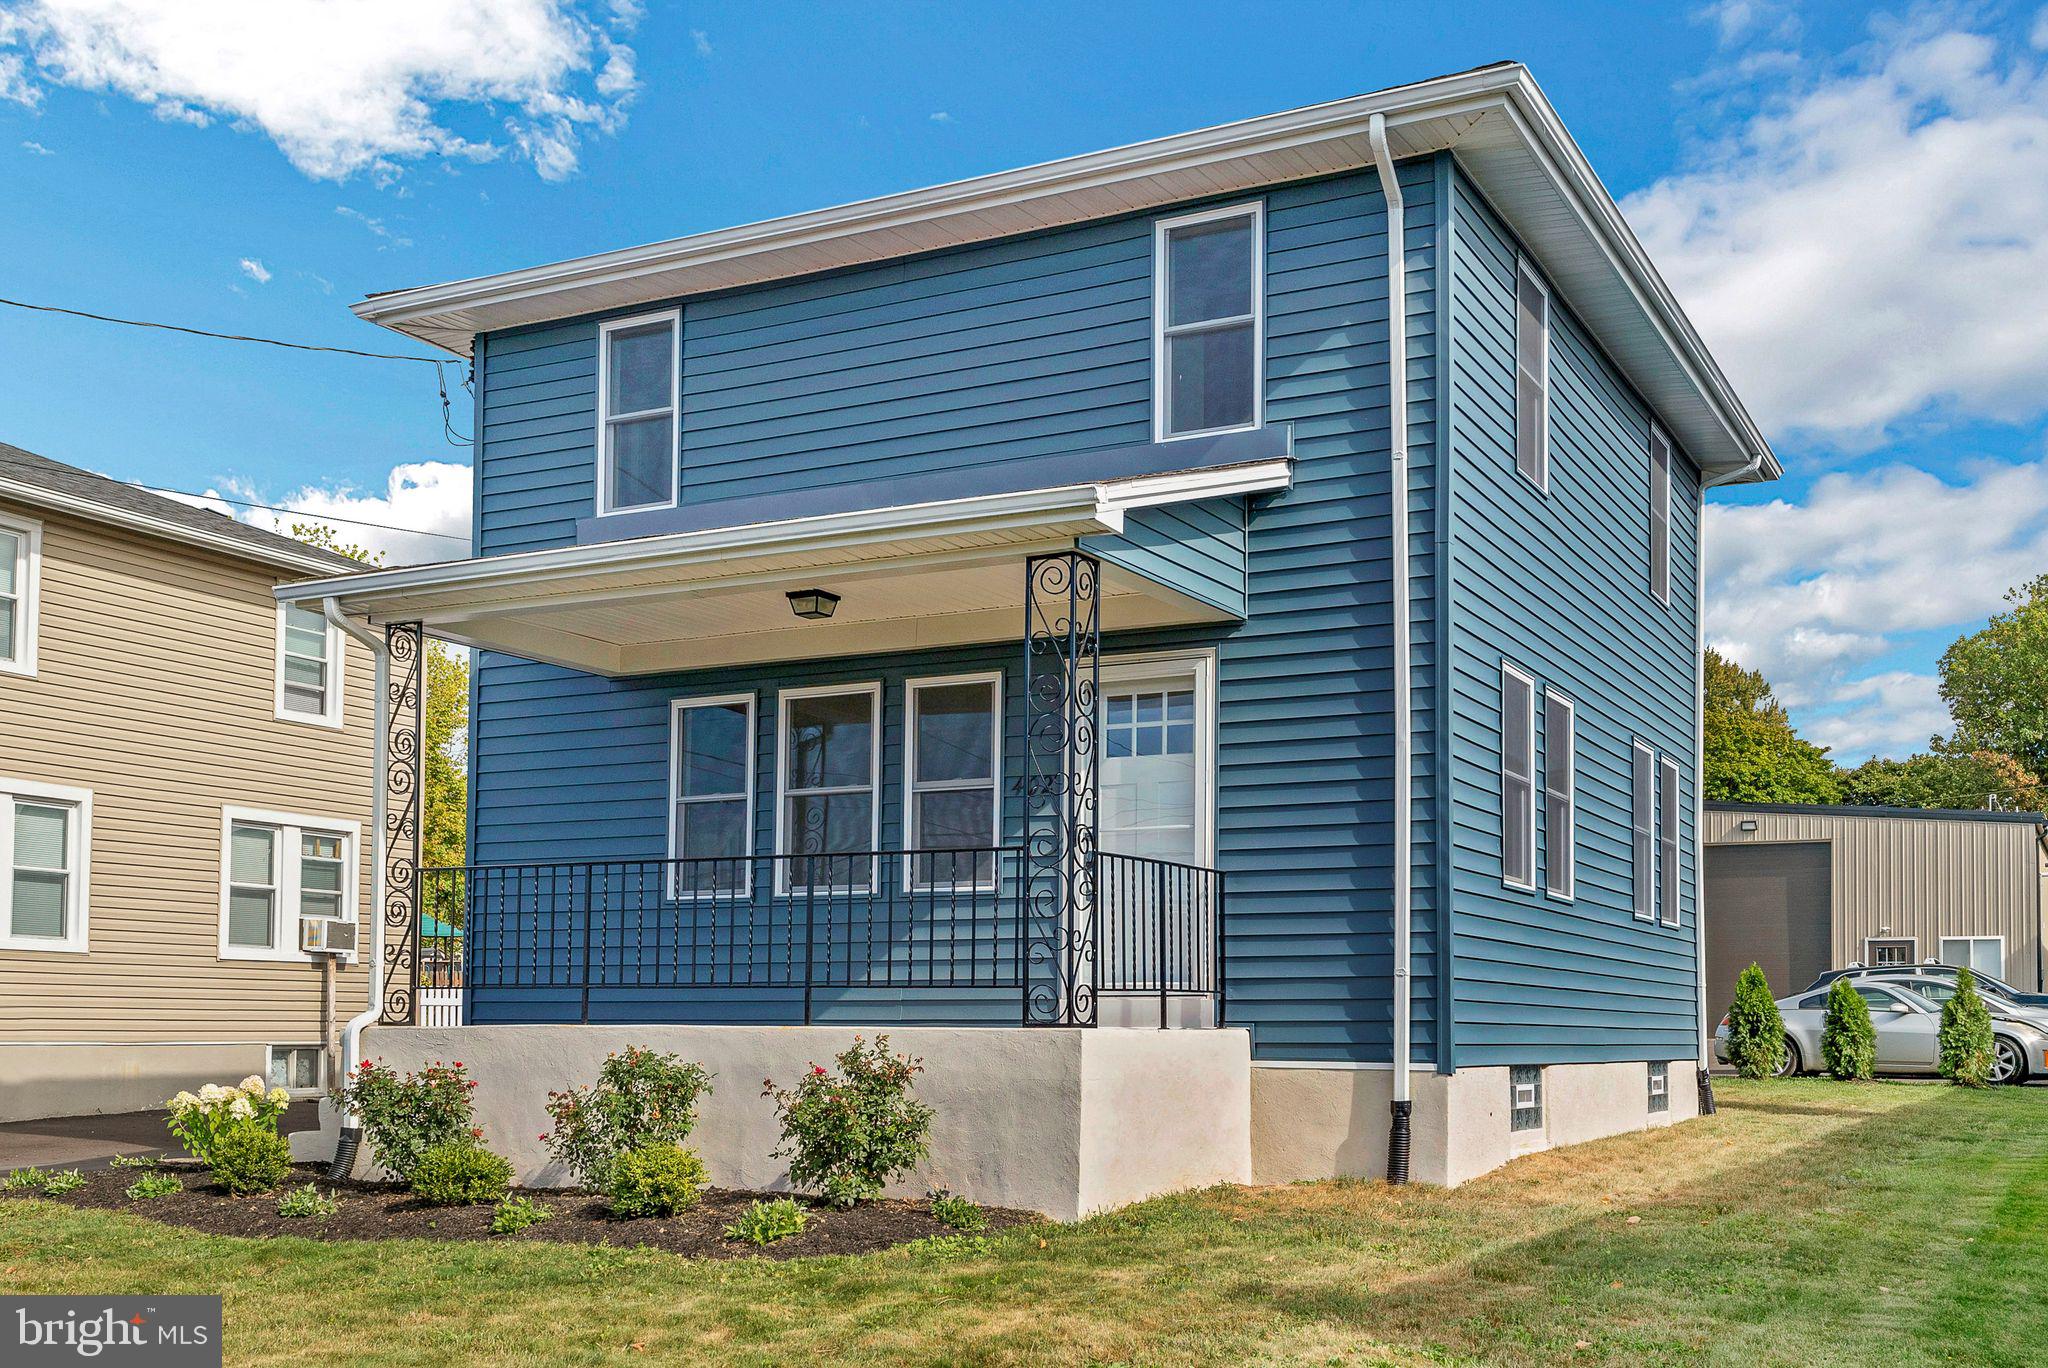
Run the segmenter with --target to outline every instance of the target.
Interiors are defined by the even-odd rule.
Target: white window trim
[[[2002,935],[1939,935],[1937,939],[1937,961],[1946,965],[1947,961],[1940,958],[1942,946],[1947,942],[1958,941],[1974,943],[1982,941],[1996,942],[1999,947],[1999,968],[1995,976],[2001,979],[2005,979],[2006,957],[2006,938]],[[1902,939],[1891,937],[1884,937],[1878,939]],[[1974,965],[1970,965],[1974,973],[1981,972],[1975,970]]]
[[[810,686],[779,691],[777,701],[776,770],[775,855],[784,856],[795,854],[787,848],[789,729],[789,703],[806,698],[864,695],[871,699],[872,719],[869,754],[871,817],[870,851],[880,849],[881,790],[881,753],[884,739],[883,690],[879,680],[862,683]],[[779,858],[776,862],[776,895],[783,896],[790,892],[789,860]],[[834,885],[820,885],[814,890],[819,893],[841,893],[863,891]],[[845,786],[827,790],[803,790],[807,792],[857,792],[857,786]],[[867,889],[878,888],[877,870],[870,869]]]
[[[1501,832],[1502,882],[1505,887],[1523,892],[1533,892],[1537,889],[1536,810],[1540,798],[1542,781],[1537,768],[1535,701],[1539,690],[1533,677],[1504,660],[1501,666],[1501,746],[1499,771],[1502,825]],[[1507,783],[1509,778],[1506,717],[1507,703],[1507,682],[1511,677],[1526,688],[1527,780],[1530,792],[1525,833],[1530,875],[1526,882],[1511,878],[1507,868],[1508,830],[1509,814],[1506,801]]]
[[[1520,280],[1525,277],[1536,286],[1544,301],[1542,364],[1537,377],[1540,405],[1541,441],[1537,449],[1538,473],[1536,478],[1522,477],[1547,496],[1550,487],[1552,414],[1550,376],[1552,348],[1555,330],[1553,324],[1555,302],[1550,287],[1528,258],[1517,256],[1515,318],[1517,323],[1512,363],[1516,388],[1519,389],[1522,355],[1519,321],[1519,296]],[[1518,427],[1515,434],[1515,467],[1520,477],[1519,455],[1520,435]]]
[[[286,603],[278,602],[276,614],[274,676],[274,709],[277,720],[336,729],[343,727],[346,677],[344,635],[331,621],[325,622],[327,675],[323,712],[319,714],[290,711],[285,705]]]
[[[904,684],[903,741],[902,848],[909,852],[923,843],[911,839],[917,793],[977,790],[985,785],[981,780],[934,781],[921,787],[916,782],[916,726],[915,695],[922,689],[955,685],[986,684],[992,687],[993,705],[991,724],[991,777],[986,785],[992,792],[991,849],[1002,845],[1003,754],[1002,743],[1005,715],[1004,675],[1001,670],[907,679]],[[903,882],[907,891],[993,891],[994,882],[915,882],[912,858],[904,858]],[[996,861],[995,877],[1000,878],[1000,860]]]
[[[1658,847],[1656,825],[1657,793],[1656,752],[1645,742],[1639,739],[1631,743],[1629,787],[1631,870],[1631,912],[1634,920],[1654,925],[1657,914],[1656,860]],[[1642,840],[1646,830],[1636,825],[1638,776],[1647,776],[1650,788],[1647,841]]]
[[[1870,948],[1877,942],[1907,942],[1911,947],[1907,963],[1900,968],[1909,968],[1921,964],[1918,936],[1886,935],[1866,936],[1863,941],[1863,957],[1860,963],[1865,967],[1876,967]]]
[[[1153,437],[1159,443],[1259,429],[1263,424],[1265,376],[1265,281],[1264,200],[1250,200],[1155,221],[1153,272]],[[1250,420],[1244,424],[1182,432],[1169,432],[1168,393],[1170,379],[1168,361],[1168,236],[1174,229],[1239,217],[1252,219],[1251,285],[1252,377],[1253,396]],[[1245,315],[1181,325],[1172,335],[1243,323]]]
[[[1195,804],[1197,820],[1197,864],[1215,864],[1217,844],[1215,795],[1218,790],[1216,735],[1218,713],[1217,690],[1217,654],[1213,649],[1195,652],[1173,651],[1104,655],[1099,666],[1097,734],[1099,746],[1104,724],[1101,711],[1111,685],[1120,681],[1141,680],[1185,669],[1192,674],[1196,696]]]
[[[1576,769],[1576,706],[1572,699],[1555,689],[1547,686],[1543,692],[1546,703],[1555,702],[1565,709],[1568,722],[1569,748],[1565,773],[1566,785],[1563,795],[1568,816],[1564,837],[1571,856],[1564,888],[1558,889],[1551,885],[1551,875],[1554,865],[1551,853],[1559,838],[1548,822],[1549,768],[1553,738],[1548,723],[1548,709],[1546,705],[1543,753],[1542,791],[1545,806],[1543,880],[1546,895],[1554,900],[1570,903],[1576,899]]]
[[[359,822],[231,806],[223,806],[220,829],[220,868],[217,936],[218,958],[223,961],[308,962],[315,956],[301,949],[297,843],[302,832],[342,836],[347,843],[343,857],[343,912],[336,920],[360,924],[358,913],[358,887],[361,882],[362,858]],[[274,909],[278,943],[267,949],[230,944],[228,919],[231,881],[231,832],[236,823],[279,828],[277,900]],[[342,957],[345,963],[355,963],[356,954]]]
[[[1661,511],[1653,501],[1650,513],[1654,523],[1661,516],[1664,533],[1661,565],[1653,561],[1650,568],[1652,596],[1662,605],[1668,607],[1672,601],[1673,483],[1676,460],[1676,452],[1669,435],[1660,424],[1652,421],[1649,454],[1650,477],[1654,483],[1657,470],[1657,452],[1660,442],[1664,453],[1662,504]]]
[[[1682,768],[1673,757],[1660,755],[1656,776],[1656,798],[1658,866],[1657,903],[1660,924],[1670,929],[1682,925],[1683,878],[1683,777]],[[1666,825],[1670,826],[1670,837],[1666,838]],[[1675,801],[1666,803],[1667,796]]]
[[[599,326],[596,380],[596,419],[593,498],[596,517],[615,516],[677,507],[680,481],[681,335],[680,310],[671,309],[607,321]],[[663,502],[617,507],[609,506],[607,495],[608,430],[613,417],[625,418],[656,413],[653,409],[615,415],[609,411],[609,355],[612,333],[664,322],[670,327],[671,363],[669,498]]]
[[[699,893],[680,893],[680,868],[676,865],[678,889],[671,894],[677,901],[695,901],[701,899],[744,899],[751,896],[756,815],[757,723],[757,696],[753,691],[729,694],[680,698],[671,701],[669,732],[669,790],[667,859],[682,860],[677,813],[683,802],[681,791],[681,724],[683,713],[693,708],[744,705],[746,712],[745,810],[746,832],[744,872],[740,888]]]
[[[92,790],[0,776],[0,797],[71,805],[77,818],[69,825],[67,858],[71,871],[72,905],[67,909],[66,934],[63,938],[26,937],[12,935],[13,824],[10,809],[0,824],[0,950],[84,954],[89,952],[89,921],[92,805]]]
[[[276,1050],[283,1049],[293,1050],[308,1049],[314,1051],[319,1061],[321,1084],[310,1088],[287,1087],[287,1091],[293,1099],[324,1097],[327,1091],[328,1055],[326,1047],[316,1042],[290,1041],[268,1042],[265,1047],[265,1079],[268,1084],[272,1055]]]
[[[42,526],[40,522],[0,513],[0,528],[22,537],[22,547],[17,566],[17,596],[21,610],[18,616],[16,650],[12,658],[0,658],[0,672],[30,677],[37,674],[37,652]]]

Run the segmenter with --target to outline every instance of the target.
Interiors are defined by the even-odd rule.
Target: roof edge
[[[1707,811],[1826,816],[1906,818],[1932,820],[1986,821],[2048,825],[2048,816],[2042,813],[1922,808],[1843,804],[1797,804],[1755,803],[1709,800],[1704,805]]]
[[[0,475],[0,497],[52,511],[208,549],[240,560],[253,561],[277,568],[327,573],[337,570],[339,557],[332,559],[309,546],[303,556],[282,547],[266,548],[237,538],[220,535],[70,493],[57,491]]]

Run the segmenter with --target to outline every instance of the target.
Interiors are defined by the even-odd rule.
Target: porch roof
[[[537,551],[405,567],[280,585],[275,594],[288,603],[333,600],[343,613],[373,622],[420,621],[428,634],[476,647],[613,676],[1017,639],[1023,634],[1024,557],[1073,547],[1083,538],[1122,535],[1130,513],[1160,506],[1284,489],[1291,481],[1291,459],[1274,455],[1202,466],[726,524]],[[1111,631],[1230,620],[1237,615],[1146,567],[1157,559],[1141,555],[1122,565],[1111,551],[1102,558],[1102,627]],[[830,621],[798,621],[786,601],[789,590],[822,587],[842,597]]]

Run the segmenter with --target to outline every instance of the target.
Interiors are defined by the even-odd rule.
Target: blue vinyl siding
[[[1661,606],[1650,593],[1647,442],[1651,414],[1553,293],[1550,365],[1551,461],[1547,495],[1517,475],[1514,459],[1515,244],[1462,176],[1451,176],[1451,498],[1447,506],[1450,547],[1451,866],[1455,969],[1455,1060],[1460,1065],[1683,1058],[1697,1049],[1694,949],[1695,611],[1698,588],[1699,476],[1681,454],[1673,470],[1672,603]],[[1645,925],[1631,916],[1630,756],[1637,737],[1681,763],[1682,926]],[[1508,890],[1501,882],[1500,671],[1504,659],[1534,677],[1538,686],[1538,892]],[[1566,903],[1540,892],[1550,834],[1541,828],[1542,687],[1557,688],[1577,705],[1577,898]]]
[[[1238,617],[1247,612],[1247,513],[1244,499],[1232,497],[1136,510],[1128,514],[1123,534],[1083,539],[1083,549]]]

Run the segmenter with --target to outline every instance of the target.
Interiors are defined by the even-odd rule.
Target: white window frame
[[[1515,388],[1514,463],[1518,474],[1542,493],[1548,494],[1551,457],[1551,356],[1554,333],[1554,300],[1550,287],[1532,263],[1526,257],[1517,257],[1514,300],[1515,336],[1513,361]],[[1525,278],[1535,286],[1543,301],[1541,364],[1534,374],[1539,396],[1537,441],[1535,451],[1537,469],[1533,477],[1521,471],[1521,443],[1519,394],[1524,352],[1520,326],[1520,282]]]
[[[1949,961],[1942,957],[1942,948],[1949,942],[1967,942],[1973,944],[1984,941],[1995,942],[1999,947],[1999,967],[1993,976],[2002,980],[2006,978],[2005,972],[2006,948],[2004,935],[1942,935],[1937,937],[1937,963],[1949,964]],[[1973,964],[1966,964],[1976,973],[1980,973]]]
[[[325,622],[326,678],[322,712],[315,714],[288,710],[285,701],[285,676],[287,603],[279,602],[276,608],[274,676],[274,709],[277,720],[337,729],[343,727],[345,686],[344,635],[331,621]]]
[[[1863,966],[1867,969],[1877,969],[1877,960],[1870,952],[1870,947],[1881,941],[1902,941],[1913,947],[1906,955],[1906,962],[1896,967],[1903,969],[1909,969],[1920,962],[1920,938],[1916,936],[1864,936],[1863,941]]]
[[[1682,923],[1682,805],[1683,776],[1681,767],[1675,757],[1660,756],[1657,774],[1658,850],[1658,903],[1660,924],[1674,929]]]
[[[301,838],[307,833],[344,838],[342,914],[332,920],[359,925],[358,892],[362,877],[362,854],[359,822],[315,816],[224,805],[220,825],[220,870],[217,936],[218,958],[224,961],[306,962],[315,957],[301,948],[299,854]],[[237,824],[270,827],[278,831],[274,941],[272,947],[249,947],[229,943],[229,910],[232,881],[232,830]],[[341,957],[348,963],[356,962],[356,954]]]
[[[648,512],[678,506],[680,471],[681,341],[680,310],[670,309],[607,321],[599,326],[596,380],[596,423],[593,497],[596,517]],[[609,410],[609,357],[612,333],[665,322],[670,329],[671,371],[669,466],[669,496],[666,501],[618,507],[609,503],[609,430],[614,421],[653,416],[662,410],[650,409],[614,414]]]
[[[1533,677],[1504,660],[1501,667],[1500,726],[1500,771],[1502,882],[1506,887],[1524,892],[1534,892],[1537,887],[1536,816],[1538,789],[1535,701],[1538,689]],[[1523,827],[1528,866],[1527,880],[1516,879],[1507,866],[1509,821],[1508,785],[1511,779],[1507,741],[1508,682],[1513,679],[1525,689],[1525,719],[1527,743],[1523,779],[1528,791],[1526,818]]]
[[[31,677],[37,674],[37,648],[42,529],[40,522],[0,513],[0,529],[19,536],[21,543],[15,565],[18,607],[14,655],[0,658],[0,672]]]
[[[302,1088],[285,1085],[287,1091],[293,1098],[308,1098],[324,1096],[328,1085],[328,1057],[326,1048],[317,1043],[287,1041],[268,1043],[265,1048],[265,1068],[264,1075],[267,1086],[277,1086],[269,1082],[274,1053],[279,1050],[312,1050],[318,1062],[319,1083],[311,1087]]]
[[[1154,326],[1152,344],[1154,377],[1153,396],[1155,443],[1259,429],[1264,417],[1265,310],[1265,203],[1254,199],[1155,221],[1153,277]],[[1249,321],[1252,335],[1252,400],[1250,421],[1242,424],[1180,432],[1169,432],[1170,369],[1168,339],[1215,328],[1240,325]],[[1252,226],[1251,264],[1251,313],[1173,326],[1168,325],[1168,248],[1170,234],[1177,229],[1234,218],[1250,218]]]
[[[1544,840],[1543,879],[1546,894],[1556,900],[1567,902],[1574,901],[1576,884],[1576,710],[1574,702],[1556,689],[1545,687],[1545,721],[1543,743]],[[1565,747],[1564,787],[1561,794],[1552,789],[1550,764],[1557,739],[1550,726],[1550,704],[1562,706],[1565,719]],[[1553,796],[1561,797],[1565,820],[1560,824],[1550,822],[1550,801]],[[1557,863],[1553,853],[1561,848],[1566,855],[1561,886],[1554,877]]]
[[[779,691],[777,698],[775,852],[778,857],[797,854],[788,848],[788,806],[791,796],[860,792],[860,786],[834,786],[826,788],[790,790],[788,780],[790,703],[806,698],[863,695],[870,699],[872,719],[869,754],[871,825],[869,851],[880,850],[882,771],[881,757],[884,740],[883,689],[879,679],[862,683],[819,685]],[[877,871],[871,867],[866,888],[820,884],[810,891],[822,894],[864,893],[879,890]],[[784,896],[790,893],[789,859],[776,859],[776,895]]]
[[[1106,728],[1104,713],[1107,697],[1114,685],[1187,671],[1195,690],[1196,750],[1194,757],[1197,863],[1214,864],[1217,850],[1216,795],[1218,788],[1216,737],[1218,717],[1217,680],[1218,654],[1213,649],[1190,652],[1166,651],[1104,655],[1100,663],[1096,713],[1098,748]]]
[[[738,888],[701,893],[681,891],[680,867],[675,865],[677,887],[671,895],[681,902],[702,899],[744,899],[751,896],[754,849],[757,753],[757,696],[752,691],[731,694],[682,698],[671,700],[669,734],[668,860],[683,859],[679,811],[686,800],[681,793],[681,724],[684,712],[695,708],[743,705],[746,711],[745,809],[747,834],[742,881]],[[695,801],[731,802],[732,795],[700,796]]]
[[[903,738],[902,847],[906,852],[919,848],[923,842],[911,836],[916,814],[916,798],[920,793],[990,789],[992,798],[991,849],[1001,846],[1003,782],[1002,751],[1005,705],[1003,672],[999,670],[906,679],[904,686]],[[953,780],[919,783],[916,779],[916,694],[922,689],[973,684],[988,684],[992,692],[991,743],[991,775],[989,780]],[[982,892],[992,890],[995,882],[917,882],[912,857],[904,857],[903,881],[907,891],[953,890]],[[995,877],[1000,878],[1000,861],[992,857]]]
[[[92,790],[0,776],[0,950],[84,954],[89,952],[89,928]],[[67,862],[69,901],[66,910],[66,935],[60,938],[17,936],[12,933],[12,889],[14,862],[13,801],[22,799],[35,804],[64,805],[72,808],[74,819],[67,824]]]
[[[1631,818],[1631,909],[1634,920],[1654,924],[1657,912],[1655,873],[1656,850],[1656,760],[1653,748],[1640,739],[1632,741],[1629,798]]]
[[[1669,434],[1658,424],[1652,421],[1649,450],[1650,518],[1650,587],[1653,597],[1662,605],[1668,607],[1672,600],[1672,489],[1675,455]]]

